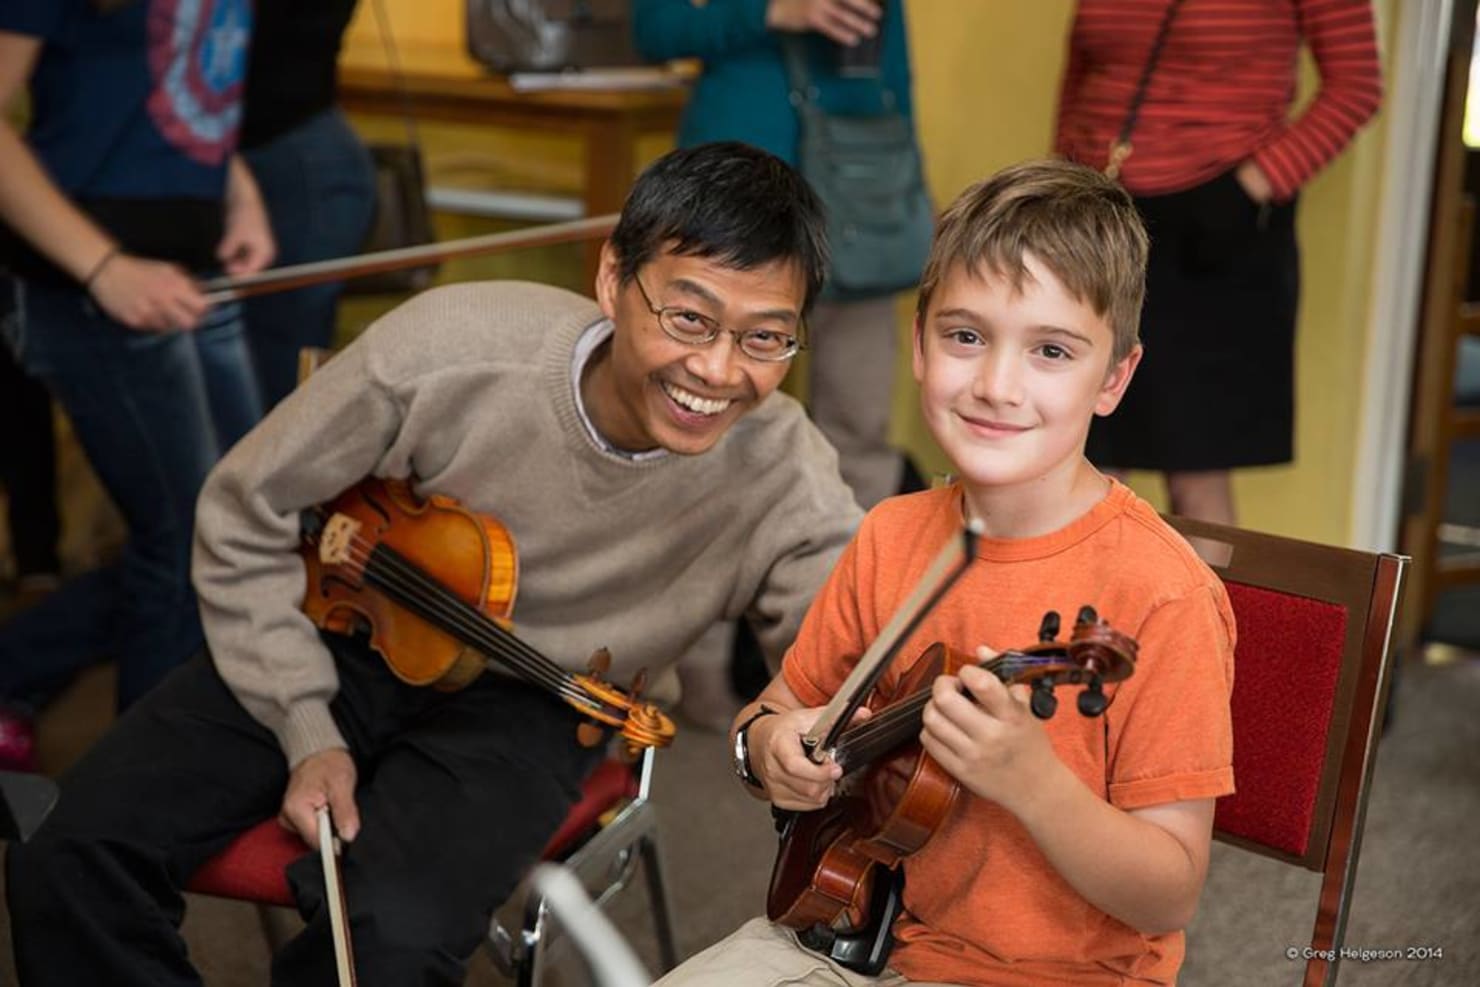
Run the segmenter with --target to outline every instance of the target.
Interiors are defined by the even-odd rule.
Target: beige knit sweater
[[[605,645],[613,655],[612,679],[624,684],[639,666],[656,674],[721,617],[749,616],[773,656],[790,644],[806,608],[862,516],[837,472],[835,453],[794,400],[778,392],[737,423],[712,450],[695,457],[669,455],[637,462],[602,450],[579,419],[572,378],[574,343],[602,315],[591,301],[560,289],[526,283],[490,282],[445,287],[422,294],[387,315],[295,392],[221,461],[204,485],[198,508],[193,574],[211,654],[224,679],[250,713],[278,736],[291,767],[313,752],[345,745],[327,705],[338,687],[334,661],[299,608],[306,582],[298,553],[300,509],[325,501],[367,475],[419,478],[419,490],[449,495],[504,522],[518,546],[520,573],[515,632],[567,669],[580,670],[593,650]]]

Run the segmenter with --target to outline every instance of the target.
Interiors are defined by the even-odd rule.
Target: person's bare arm
[[[108,314],[130,328],[148,330],[193,329],[206,309],[205,299],[188,276],[176,266],[120,253],[115,242],[61,192],[9,121],[8,114],[26,84],[41,51],[41,40],[32,36],[0,31],[0,217],[38,252],[83,285]]]
[[[216,253],[227,274],[237,276],[253,274],[268,266],[274,259],[276,248],[267,213],[254,177],[238,153],[230,159],[225,207],[225,229]]]

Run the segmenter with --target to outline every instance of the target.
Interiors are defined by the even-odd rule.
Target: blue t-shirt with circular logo
[[[251,0],[128,0],[107,14],[99,11],[87,0],[6,0],[0,7],[0,30],[39,37],[44,43],[31,79],[31,122],[26,139],[52,179],[68,194],[79,198],[222,198],[228,161],[235,148],[252,20]]]

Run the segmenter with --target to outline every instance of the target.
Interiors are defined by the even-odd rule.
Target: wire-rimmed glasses
[[[656,316],[660,327],[671,339],[692,346],[703,346],[712,342],[723,332],[728,332],[734,337],[741,352],[752,359],[762,362],[780,362],[790,359],[805,346],[798,336],[771,329],[758,328],[743,330],[724,329],[715,319],[684,306],[656,306],[639,279],[634,276],[639,292],[650,311]]]

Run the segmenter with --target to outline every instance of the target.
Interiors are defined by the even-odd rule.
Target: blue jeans
[[[35,706],[45,702],[83,666],[110,657],[119,663],[119,707],[126,706],[201,647],[203,638],[189,572],[195,501],[206,475],[223,451],[249,430],[262,415],[237,305],[212,308],[201,327],[190,333],[135,332],[110,319],[77,289],[14,281],[18,315],[0,327],[27,372],[43,380],[66,412],[95,472],[127,523],[130,538],[119,561],[71,581],[39,604],[0,626],[0,700]]]
[[[278,250],[277,265],[297,264],[355,254],[362,247],[374,215],[375,178],[369,153],[338,110],[328,110],[261,146],[243,152],[267,207]],[[342,284],[332,283],[248,299],[244,304],[248,338],[265,402],[269,408],[286,396],[296,385],[298,351],[305,346],[329,348],[333,340],[336,305]]]

